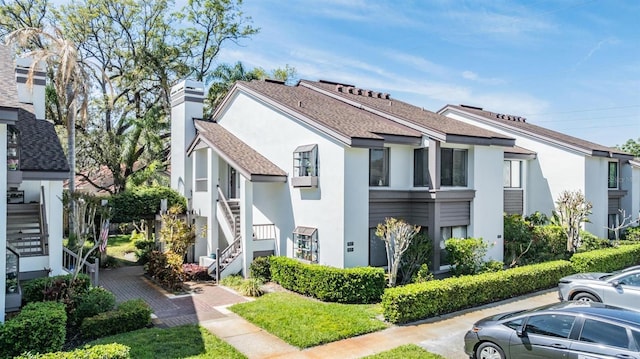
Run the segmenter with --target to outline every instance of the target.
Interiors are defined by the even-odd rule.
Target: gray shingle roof
[[[21,108],[16,126],[20,133],[20,168],[22,171],[69,172],[69,166],[58,137],[55,131],[53,124],[44,120],[37,120],[33,113]]]
[[[390,98],[388,94],[380,94],[376,92],[354,88],[349,85],[343,85],[322,81],[317,82],[302,80],[303,84],[323,90],[347,100],[374,109],[378,111],[401,119],[421,128],[426,129],[439,134],[491,139],[514,140],[510,137],[493,131],[483,129],[476,126],[470,125],[458,120],[452,119],[396,99]]]
[[[236,85],[242,89],[249,89],[267,97],[281,106],[309,118],[318,124],[348,138],[380,140],[386,135],[410,137],[418,139],[422,138],[422,133],[372,113],[350,105],[303,86],[286,86],[282,84],[268,81],[253,81],[249,82],[240,82]]]
[[[213,122],[200,120],[194,121],[198,134],[195,140],[201,139],[214,148],[219,154],[227,159],[247,177],[250,179],[255,176],[264,176],[283,177],[282,180],[286,180],[287,173],[258,152],[226,130],[219,124]]]
[[[17,119],[15,125],[20,134],[20,170],[24,171],[45,172],[60,172],[69,171],[69,166],[53,124],[47,121],[35,119],[32,105],[18,102],[17,87],[15,76],[15,67],[10,48],[0,45],[0,83],[0,107],[17,111]]]
[[[461,105],[448,105],[444,108],[452,108],[464,112],[483,117],[504,128],[512,128],[527,132],[535,136],[544,137],[562,143],[588,151],[592,151],[618,154],[623,155],[631,155],[623,151],[612,147],[608,147],[555,131],[529,123],[523,117],[497,113],[485,110],[480,108]]]

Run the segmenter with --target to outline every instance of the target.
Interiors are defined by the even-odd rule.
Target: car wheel
[[[476,353],[476,359],[505,359],[504,353],[500,347],[493,343],[489,342],[484,342],[477,348]]]
[[[590,302],[600,302],[600,300],[598,298],[591,294],[589,293],[584,292],[576,294],[573,298],[573,300],[579,301]]]

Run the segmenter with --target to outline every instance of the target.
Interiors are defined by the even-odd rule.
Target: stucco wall
[[[369,150],[360,148],[346,148],[345,153],[344,186],[344,242],[344,267],[367,266],[369,261],[369,215],[368,211],[369,201],[368,173],[369,169]],[[353,242],[353,246],[347,246],[348,242]]]
[[[592,213],[589,217],[590,222],[585,224],[585,229],[590,232],[602,238],[607,238],[608,202],[608,168],[608,158],[585,157],[585,192],[585,199],[593,204]]]
[[[503,151],[501,147],[475,146],[468,151],[469,175],[469,187],[475,190],[475,197],[471,204],[471,224],[468,231],[468,235],[477,238],[483,238],[489,245],[486,259],[503,260],[503,188],[502,183]]]
[[[319,188],[293,188],[289,182],[282,184],[281,198],[290,198],[289,203],[281,202],[282,206],[276,208],[261,197],[269,197],[261,192],[263,187],[258,185],[254,187],[254,212],[266,217],[275,219],[282,238],[287,238],[287,243],[281,243],[281,249],[286,249],[288,257],[292,249],[291,232],[295,226],[314,227],[318,229],[319,253],[319,263],[339,267],[344,267],[345,214],[344,216],[345,162],[344,146],[305,124],[243,94],[239,94],[232,99],[232,103],[221,116],[219,123],[230,132],[284,170],[291,174],[293,163],[293,152],[299,145],[318,144]],[[366,212],[367,202],[363,202],[361,211]]]
[[[7,178],[7,124],[0,124],[0,193],[5,194],[5,199],[0,201],[0,252],[0,268],[6,268],[6,232],[7,208],[6,204]],[[5,291],[0,291],[0,312],[0,322],[4,322],[5,295]],[[6,275],[0,275],[0,288],[6,288]]]

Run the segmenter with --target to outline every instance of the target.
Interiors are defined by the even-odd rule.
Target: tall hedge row
[[[532,292],[556,286],[561,277],[578,272],[609,272],[640,263],[640,245],[626,245],[615,248],[608,248],[575,254],[570,261],[561,260],[519,267],[503,271],[470,276],[456,277],[386,289],[382,297],[382,306],[385,319],[393,323],[404,323],[423,319]]]
[[[634,265],[640,263],[640,244],[625,245],[614,248],[607,248],[574,254],[570,260],[576,272],[610,272]]]
[[[285,288],[306,295],[311,296],[324,301],[346,303],[369,303],[379,301],[386,286],[384,270],[381,268],[363,267],[343,269],[320,265],[303,263],[293,258],[281,257],[271,257],[270,262],[272,280],[278,283]]]
[[[570,262],[561,260],[515,268],[503,271],[456,277],[407,285],[387,289],[382,297],[382,306],[385,319],[393,323],[405,323],[435,316],[528,293],[555,286],[560,278],[574,272]]]
[[[168,208],[176,205],[180,205],[186,209],[186,199],[176,191],[168,187],[156,186],[142,186],[128,190],[116,195],[112,196],[109,201],[113,209],[113,215],[111,221],[115,223],[126,223],[138,220],[142,218],[153,218],[159,212],[161,199],[168,199]]]

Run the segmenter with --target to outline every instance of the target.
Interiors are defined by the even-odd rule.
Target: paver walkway
[[[149,303],[157,317],[154,321],[157,325],[165,327],[198,323],[233,346],[249,358],[359,358],[411,343],[417,344],[431,352],[439,354],[449,359],[468,358],[463,351],[463,336],[474,322],[489,315],[507,311],[530,308],[558,301],[556,291],[546,291],[505,301],[498,302],[470,310],[455,313],[423,322],[400,326],[392,326],[385,330],[302,350],[287,343],[227,310],[227,306],[249,300],[226,289],[212,284],[198,284],[194,293],[186,296],[174,296],[159,289],[144,277],[142,267],[124,267],[100,273],[101,285],[115,293],[118,302],[140,297]]]

